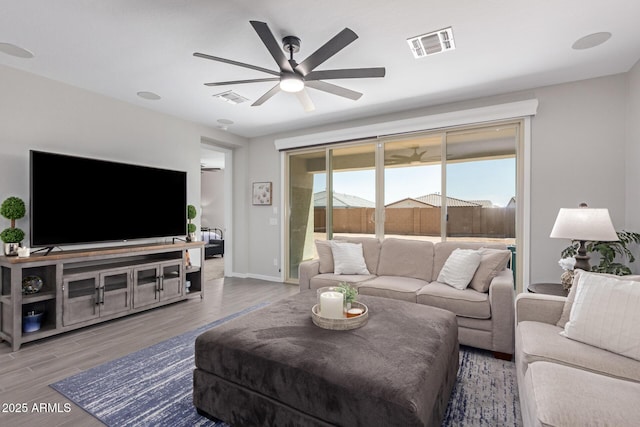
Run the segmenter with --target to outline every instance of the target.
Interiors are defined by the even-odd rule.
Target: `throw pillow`
[[[571,339],[595,346],[640,361],[640,301],[640,284],[634,281],[617,279],[587,272],[583,272],[580,276],[579,283],[569,320],[561,334]]]
[[[344,274],[369,275],[363,255],[362,243],[351,243],[331,241],[331,248],[333,253],[334,271],[335,274]]]
[[[491,281],[497,276],[499,272],[505,269],[511,257],[511,251],[498,249],[486,248],[481,248],[477,251],[481,254],[481,261],[468,287],[470,287],[479,292],[485,293],[488,292]]]
[[[577,290],[580,282],[580,276],[584,271],[576,268],[572,285],[564,304],[561,316],[556,325],[557,326],[564,328],[570,317],[571,310],[575,299]],[[604,273],[590,273],[593,274],[597,274],[604,277],[607,277],[618,280],[629,280],[639,282],[640,280],[640,275],[634,275],[620,276]]]
[[[333,255],[330,242],[325,240],[315,240],[315,245],[319,260],[319,273],[330,273],[334,271]]]
[[[437,281],[448,285],[460,290],[464,290],[470,283],[481,261],[481,254],[476,250],[456,248],[447,259],[439,274]]]

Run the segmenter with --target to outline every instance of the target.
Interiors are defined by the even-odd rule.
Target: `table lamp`
[[[582,203],[579,208],[573,209],[565,208],[561,208],[558,214],[554,225],[550,235],[551,238],[559,238],[575,240],[579,241],[578,253],[575,257],[576,263],[574,268],[590,272],[589,257],[586,250],[586,241],[617,241],[618,237],[611,220],[608,209],[602,209],[588,208],[586,204]]]

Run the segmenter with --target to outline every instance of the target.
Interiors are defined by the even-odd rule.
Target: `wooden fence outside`
[[[515,238],[515,208],[454,207],[448,208],[447,236],[454,237],[474,237]],[[412,208],[386,208],[385,213],[385,234],[440,236],[440,208]],[[335,208],[333,212],[333,233],[375,234],[374,208]],[[326,232],[326,208],[314,208],[314,232]]]

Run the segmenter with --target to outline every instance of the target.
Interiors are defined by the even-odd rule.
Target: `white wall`
[[[29,150],[34,149],[187,171],[188,203],[198,206],[200,201],[200,146],[202,137],[241,147],[244,139],[229,136],[224,132],[212,128],[208,128],[150,110],[7,67],[0,66],[0,174],[0,198],[15,195],[29,201]],[[24,218],[16,225],[28,232],[28,218]],[[157,215],[162,213],[151,211],[143,214]],[[144,217],[137,217],[135,221],[144,221]]]
[[[557,264],[561,251],[569,242],[550,239],[549,235],[558,211],[562,207],[573,207],[583,200],[593,207],[606,207],[610,209],[614,225],[618,230],[625,226],[625,167],[623,159],[625,155],[626,92],[626,74],[535,89],[528,91],[415,110],[396,114],[370,118],[254,139],[250,141],[249,168],[249,180],[274,180],[274,194],[280,194],[279,169],[280,157],[273,144],[274,140],[282,138],[427,115],[455,110],[534,98],[539,100],[538,114],[532,121],[531,174],[531,237],[530,282],[549,281],[557,282],[562,271]],[[247,247],[251,274],[277,276],[272,268],[273,257],[279,254],[281,229],[268,226],[269,218],[274,214],[268,209],[246,205],[250,211],[248,227],[251,231],[251,241],[261,242],[259,247]],[[277,197],[275,201],[279,207],[280,201]]]

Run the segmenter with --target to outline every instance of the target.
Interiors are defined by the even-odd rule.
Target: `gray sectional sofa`
[[[351,237],[338,240],[361,244],[365,263],[369,274],[335,274],[331,245],[324,241],[316,241],[319,257],[299,264],[299,285],[301,291],[311,290],[346,282],[357,288],[360,294],[378,296],[443,308],[456,314],[460,344],[493,351],[496,357],[511,359],[514,349],[514,284],[512,271],[505,267],[507,259],[498,267],[482,262],[475,273],[471,286],[461,290],[437,281],[445,262],[456,248],[469,249],[492,248],[508,252],[504,244],[467,242],[442,242],[434,243],[427,241],[393,238],[380,239],[364,237]]]
[[[637,426],[640,419],[640,361],[632,358],[560,335],[571,312],[571,303],[576,293],[574,280],[573,290],[568,297],[523,293],[518,295],[515,302],[516,322],[515,356],[521,411],[524,426]],[[596,304],[604,307],[607,302],[601,299]],[[636,276],[631,280],[638,281],[640,277]],[[637,300],[631,302],[637,308]],[[615,332],[608,330],[613,337]],[[633,340],[628,336],[622,338]]]

